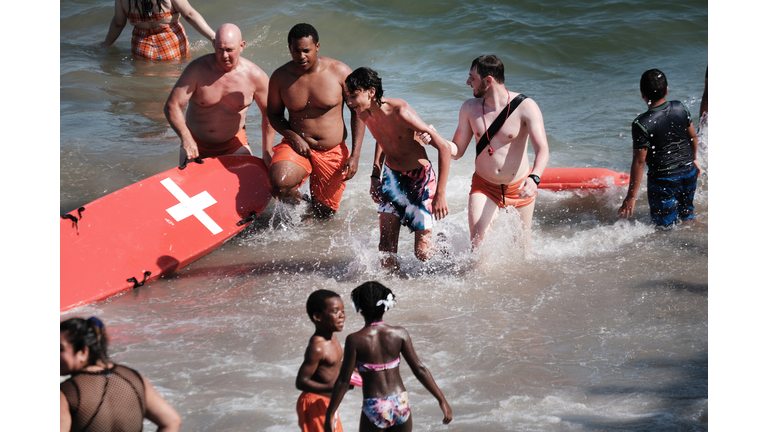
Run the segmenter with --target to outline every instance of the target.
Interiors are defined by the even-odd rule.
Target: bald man
[[[245,120],[249,106],[255,101],[262,113],[262,156],[267,167],[271,162],[271,152],[275,131],[268,120],[266,111],[269,79],[265,72],[249,60],[241,57],[245,45],[239,28],[233,24],[224,24],[217,31],[215,37],[215,53],[203,55],[190,63],[183,72],[171,92],[164,108],[165,115],[171,126],[181,139],[180,164],[188,160],[228,154],[252,154],[245,132]],[[186,117],[182,109],[188,104]]]

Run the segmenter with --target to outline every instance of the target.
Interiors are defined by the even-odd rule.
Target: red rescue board
[[[629,183],[630,175],[623,173],[617,173],[611,170],[600,168],[551,168],[547,167],[541,177],[539,188],[557,191],[571,189],[589,189],[606,188],[612,186],[621,186]]]
[[[249,221],[237,224],[250,216],[260,214],[267,206],[271,198],[268,188],[268,170],[261,159],[253,156],[230,156],[203,159],[203,164],[191,162],[182,170],[177,167],[143,180],[98,199],[62,217],[60,228],[60,310],[65,311],[74,307],[101,300],[133,288],[136,284],[156,279],[183,267],[209,253],[246,227]]]

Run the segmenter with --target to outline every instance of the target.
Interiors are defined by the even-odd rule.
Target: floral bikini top
[[[381,371],[398,367],[400,362],[400,357],[391,362],[384,364],[374,364],[357,361],[355,362],[359,372],[364,372]],[[371,327],[372,326],[383,324],[383,320],[378,322],[371,323]]]
[[[175,9],[170,10],[172,11],[155,13],[145,14],[136,13],[130,12],[126,14],[132,25],[134,25],[137,23],[144,22],[159,21],[164,19],[169,18],[178,13]]]

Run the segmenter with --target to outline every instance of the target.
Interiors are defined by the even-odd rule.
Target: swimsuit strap
[[[400,358],[398,357],[393,361],[388,363],[382,364],[375,364],[365,363],[358,361],[356,362],[359,372],[380,371],[390,369],[398,367],[400,362]]]
[[[373,326],[385,324],[384,323],[383,321],[378,321],[380,322],[374,322],[369,325],[372,326]]]
[[[486,130],[486,138],[489,142],[488,147],[488,151],[489,155],[493,156],[493,151],[490,145],[490,141],[491,137],[489,135],[488,129],[485,118],[484,107],[484,99],[481,105],[482,113],[482,117],[484,125],[484,127]],[[508,89],[507,91],[508,97],[506,107],[504,108],[509,108],[510,96]],[[505,120],[509,117],[509,112],[508,110]]]

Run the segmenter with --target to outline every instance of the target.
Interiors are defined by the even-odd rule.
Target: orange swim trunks
[[[132,52],[135,56],[155,60],[164,60],[179,59],[187,56],[189,52],[189,43],[184,28],[180,22],[157,28],[145,29],[134,27],[131,42]]]
[[[342,173],[346,161],[349,157],[349,151],[344,141],[334,148],[324,151],[311,150],[311,158],[308,159],[297,154],[290,145],[288,140],[284,138],[279,145],[273,147],[272,164],[279,161],[290,161],[299,165],[307,172],[307,176],[301,181],[300,186],[310,177],[310,191],[321,203],[334,210],[338,210],[342,194],[346,186],[346,182]]]
[[[225,155],[233,153],[248,144],[245,128],[243,128],[231,139],[223,143],[212,143],[199,139],[196,135],[192,134],[194,139],[197,144],[200,157],[204,158]]]
[[[519,190],[520,186],[526,178],[524,178],[512,184],[506,185],[495,184],[487,181],[475,173],[472,178],[472,182],[471,186],[470,195],[476,193],[482,193],[490,199],[500,208],[505,208],[509,206],[516,208],[524,207],[534,202],[536,196],[522,199],[519,195]]]
[[[296,408],[300,427],[303,432],[323,432],[326,412],[330,402],[330,398],[317,394],[306,392],[301,393],[297,401]],[[343,432],[343,428],[337,410],[334,416],[335,428],[336,432]]]

